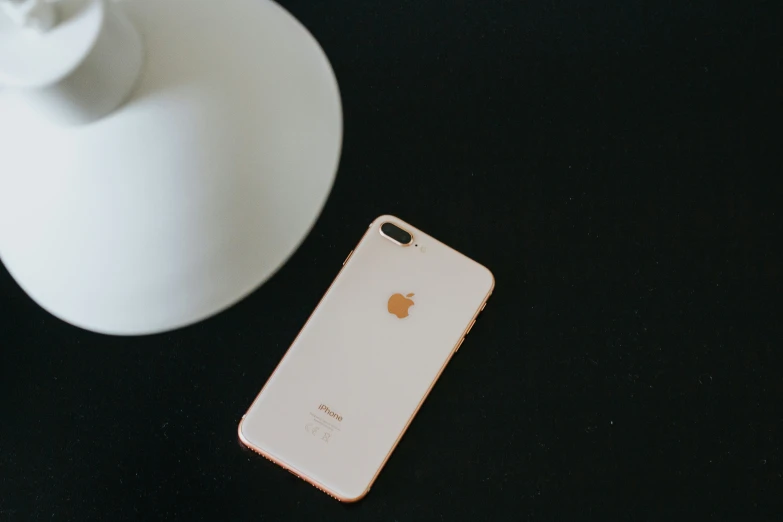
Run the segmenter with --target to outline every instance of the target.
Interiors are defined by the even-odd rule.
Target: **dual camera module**
[[[389,222],[384,222],[380,228],[382,234],[394,242],[402,246],[410,245],[413,239],[411,234],[394,224]]]

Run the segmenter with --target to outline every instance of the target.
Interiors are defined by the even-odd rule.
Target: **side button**
[[[471,330],[475,323],[475,319],[474,319],[469,326],[467,330],[465,335],[469,334]]]
[[[348,255],[343,263],[343,267],[345,265],[352,255],[354,251],[355,250],[351,250],[351,251]]]

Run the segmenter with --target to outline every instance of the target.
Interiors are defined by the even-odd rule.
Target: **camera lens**
[[[411,244],[412,238],[411,234],[391,223],[387,222],[381,226],[381,232],[386,236],[396,242],[402,245],[406,245]]]

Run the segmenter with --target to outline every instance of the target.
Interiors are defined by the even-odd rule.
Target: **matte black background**
[[[783,509],[781,333],[781,108],[781,2],[746,1],[730,4],[705,1],[316,1],[290,0],[283,2],[318,38],[332,61],[341,86],[345,115],[345,149],[333,194],[312,233],[290,262],[256,293],[220,316],[175,333],[145,338],[112,338],[83,332],[54,319],[31,302],[4,271],[0,277],[0,521],[57,520],[458,520],[661,520],[688,515],[698,520],[781,520]],[[396,214],[494,269],[498,287],[481,320],[448,368],[367,498],[358,505],[343,506],[268,462],[239,448],[236,425],[370,221],[385,211]]]

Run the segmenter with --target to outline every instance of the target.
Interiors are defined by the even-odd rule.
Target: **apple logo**
[[[413,300],[408,298],[414,297],[414,293],[410,293],[405,296],[399,293],[398,293],[391,296],[388,301],[388,312],[395,315],[401,319],[408,317],[409,313],[409,308],[415,304]]]

